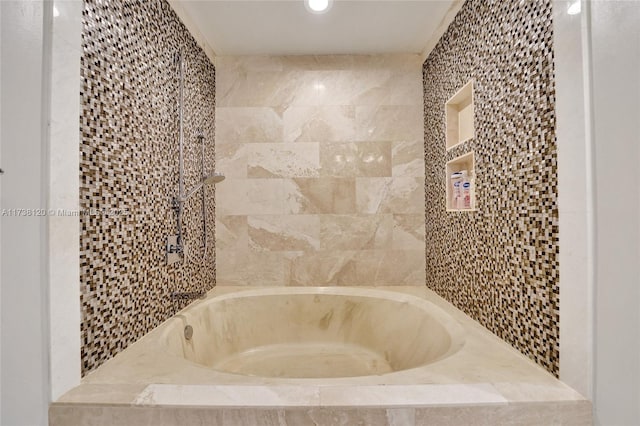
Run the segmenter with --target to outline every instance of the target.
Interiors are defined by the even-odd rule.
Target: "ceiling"
[[[329,11],[323,14],[313,14],[307,11],[303,0],[264,0],[260,1],[234,0],[184,0],[178,2],[193,23],[217,55],[261,55],[346,54],[421,53],[455,0],[414,0],[410,1],[394,0],[334,0]]]

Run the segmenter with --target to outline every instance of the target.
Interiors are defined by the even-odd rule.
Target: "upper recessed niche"
[[[474,113],[473,90],[473,80],[471,80],[455,93],[446,103],[446,149],[448,150],[474,137]]]

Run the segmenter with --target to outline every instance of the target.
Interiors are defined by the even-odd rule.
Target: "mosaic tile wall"
[[[421,60],[417,55],[378,56],[344,56],[242,57],[216,57],[218,107],[216,112],[217,134],[216,144],[218,168],[228,177],[217,189],[218,222],[217,281],[219,285],[424,285],[424,191],[422,79]]]
[[[468,0],[423,65],[425,127],[426,199],[426,269],[427,285],[549,371],[557,375],[559,364],[559,324],[557,168],[555,132],[555,99],[552,36],[551,0],[510,1],[492,0]],[[470,151],[475,151],[477,212],[445,212],[445,162]],[[445,101],[473,77],[475,84],[475,138],[449,151],[445,151]]]
[[[81,68],[82,82],[81,86],[80,207],[85,214],[81,216],[81,246],[82,366],[84,375],[125,348],[180,309],[186,302],[173,302],[170,296],[172,292],[194,292],[210,289],[215,283],[215,208],[213,187],[206,190],[208,252],[204,261],[202,217],[200,192],[186,203],[184,224],[185,238],[190,255],[187,263],[165,266],[166,236],[176,233],[176,217],[171,207],[171,200],[178,192],[178,70],[175,53],[182,49],[185,63],[185,187],[189,190],[199,181],[201,172],[201,146],[195,134],[200,129],[205,135],[206,172],[214,171],[215,69],[165,0],[87,0],[84,5]]]

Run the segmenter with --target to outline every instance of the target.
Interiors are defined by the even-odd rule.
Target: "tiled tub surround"
[[[178,79],[176,54],[181,48],[185,59],[185,152],[186,190],[191,189],[200,180],[200,142],[196,138],[197,129],[204,131],[207,173],[214,170],[215,79],[213,66],[164,0],[88,0],[84,4],[81,65],[82,81],[81,95],[80,194],[80,209],[109,212],[112,208],[114,214],[81,215],[81,243],[82,361],[83,374],[90,371],[141,337],[184,306],[184,302],[171,302],[171,292],[193,292],[211,289],[215,279],[214,250],[214,189],[207,187],[208,231],[209,256],[202,267],[192,261],[167,267],[165,263],[165,247],[167,235],[176,234],[176,217],[171,207],[171,200],[178,192]],[[184,220],[185,236],[192,259],[202,257],[202,225],[201,202],[199,192],[187,202]]]
[[[552,373],[559,374],[559,310],[557,172],[555,130],[555,96],[553,66],[551,0],[519,1],[474,0],[466,3],[424,64],[426,195],[426,249],[427,285]],[[445,212],[445,163],[472,150],[475,156],[477,212]],[[447,152],[445,148],[445,102],[472,78],[474,82],[475,137]]]
[[[216,287],[210,291],[207,300],[196,302],[84,378],[82,384],[65,395],[50,407],[51,426],[152,424],[165,425],[201,424],[304,425],[467,425],[591,425],[591,408],[589,402],[430,290],[423,287],[396,286],[392,287],[312,288],[276,288]],[[425,308],[424,318],[438,319],[451,337],[449,352],[430,363],[391,373],[356,377],[303,379],[251,376],[226,373],[204,366],[195,351],[210,346],[201,340],[212,326],[238,344],[251,336],[233,328],[243,324],[249,333],[253,324],[260,324],[258,338],[276,341],[287,334],[283,329],[304,328],[303,336],[335,331],[348,338],[349,323],[358,328],[358,316],[383,311],[386,301],[394,312],[400,302],[404,315]],[[298,313],[289,325],[277,324],[270,328],[274,313],[282,309]],[[389,329],[398,328],[402,336],[407,330],[406,320],[400,315],[385,325]],[[235,303],[253,303],[264,308],[250,311],[227,309]],[[186,324],[195,327],[192,342],[185,341],[183,330]],[[352,315],[342,315],[344,306],[353,306]],[[309,304],[295,296],[312,296]],[[354,328],[353,335],[363,336],[368,334]],[[190,361],[184,358],[190,354],[197,357]],[[428,324],[419,330],[430,332]]]
[[[217,189],[217,282],[221,285],[424,285],[424,202],[423,123],[420,58],[412,55],[393,56],[241,57],[217,57],[216,158],[218,169],[228,177]]]

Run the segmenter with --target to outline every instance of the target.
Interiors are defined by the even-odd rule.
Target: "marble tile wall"
[[[496,0],[475,0],[466,2],[424,64],[426,195],[426,230],[428,237],[426,247],[427,285],[556,376],[559,368],[559,294],[558,195],[552,4],[550,0],[507,2]],[[445,210],[445,162],[471,151],[475,152],[477,212],[449,212]],[[445,151],[445,102],[470,79],[474,79],[475,137],[449,151]]]
[[[202,264],[197,260],[204,256],[200,192],[185,204],[184,235],[189,256],[186,262],[166,266],[166,237],[177,232],[176,218],[171,202],[178,189],[178,109],[179,89],[176,53],[182,49],[185,66],[185,186],[188,191],[199,181],[201,174],[201,146],[196,134],[200,129],[205,135],[205,174],[215,169],[214,145],[215,129],[215,68],[165,0],[84,0],[81,72],[80,210],[80,252],[82,368],[84,375],[115,355],[186,305],[187,301],[176,301],[171,298],[172,292],[196,292],[210,289],[215,283],[214,188],[208,186],[206,193],[208,254]]]
[[[217,57],[216,160],[217,170],[228,177],[216,188],[217,217],[217,283],[221,285],[424,285],[424,187],[422,79],[420,57],[411,55],[381,56]]]

